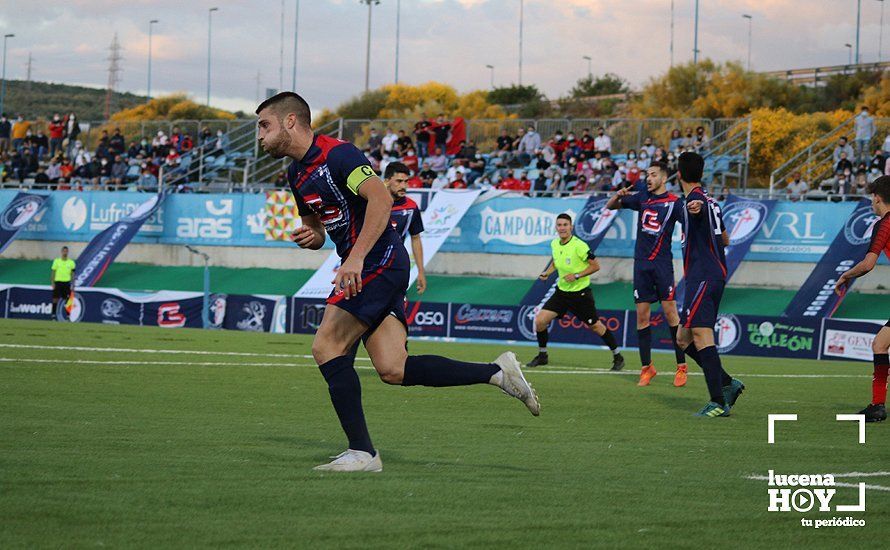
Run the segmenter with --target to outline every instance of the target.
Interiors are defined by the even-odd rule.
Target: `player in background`
[[[890,176],[881,176],[868,185],[868,191],[871,195],[873,212],[881,218],[873,226],[870,247],[863,260],[840,276],[835,287],[836,292],[842,295],[847,289],[851,281],[872,271],[876,264],[882,251],[890,260]],[[887,418],[885,406],[890,359],[888,359],[888,349],[890,349],[890,319],[875,335],[872,345],[874,370],[872,388],[872,399],[870,404],[858,413],[865,415],[866,422],[880,422]]]
[[[599,264],[587,243],[573,234],[572,217],[565,213],[557,215],[556,226],[558,237],[551,242],[552,258],[545,271],[538,278],[546,281],[555,270],[559,273],[556,291],[544,304],[535,317],[535,326],[539,348],[538,354],[526,366],[535,367],[549,363],[547,344],[549,339],[548,328],[551,322],[570,311],[597,334],[613,353],[613,362],[611,370],[616,371],[623,369],[624,360],[619,350],[615,337],[599,319],[590,283],[590,275],[599,270]]]
[[[714,328],[725,284],[727,271],[724,249],[729,243],[729,236],[726,232],[719,204],[708,195],[701,185],[705,160],[697,153],[685,152],[678,159],[679,177],[686,200],[686,206],[683,212],[684,241],[683,250],[684,269],[686,282],[681,319],[682,326],[678,334],[678,343],[684,350],[686,355],[694,359],[702,368],[711,400],[695,415],[703,417],[729,416],[730,410],[744,389],[744,385],[738,380],[733,378],[723,369],[715,343]]]
[[[407,182],[411,174],[410,169],[404,164],[400,162],[392,162],[387,165],[384,174],[384,182],[392,197],[393,203],[390,220],[393,227],[403,241],[410,234],[413,257],[418,271],[416,282],[417,293],[422,295],[426,288],[426,282],[423,261],[423,247],[420,235],[424,230],[421,212],[416,202],[406,196]]]
[[[634,256],[634,275],[633,279],[639,349],[642,367],[638,386],[647,386],[657,373],[651,359],[652,336],[650,324],[652,303],[659,301],[668,324],[674,348],[677,367],[673,384],[679,388],[687,383],[687,367],[683,351],[677,344],[679,317],[675,300],[675,284],[671,240],[676,222],[681,221],[683,204],[679,197],[667,191],[668,166],[661,162],[653,162],[648,169],[644,187],[640,186],[636,191],[630,188],[622,188],[608,200],[606,208],[613,210],[623,208],[638,211],[637,232]]]
[[[382,471],[382,461],[371,440],[363,412],[359,379],[353,367],[359,340],[363,340],[373,366],[383,381],[393,385],[456,386],[487,383],[522,401],[532,414],[539,415],[540,407],[534,391],[525,379],[514,354],[508,351],[489,364],[469,363],[436,356],[409,356],[407,352],[407,333],[404,304],[410,265],[407,251],[390,223],[392,197],[359,149],[350,143],[312,132],[310,107],[303,98],[292,92],[282,92],[261,103],[257,109],[258,140],[264,151],[276,158],[293,158],[287,172],[287,180],[296,201],[302,224],[293,234],[294,241],[302,248],[317,250],[323,246],[327,235],[331,238],[342,261],[312,346],[312,353],[327,384],[332,403],[349,443],[347,450],[316,469],[330,471]]]

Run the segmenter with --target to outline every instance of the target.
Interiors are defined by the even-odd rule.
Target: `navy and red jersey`
[[[879,257],[882,250],[890,260],[890,213],[887,213],[879,220],[875,224],[872,229],[872,236],[868,252],[877,254]]]
[[[638,186],[639,191],[621,199],[621,207],[638,211],[637,234],[634,256],[635,260],[644,260],[670,264],[672,260],[671,240],[676,222],[681,221],[683,205],[678,196],[671,193],[655,194],[650,193],[644,186]]]
[[[357,194],[359,186],[368,179],[376,175],[364,154],[351,143],[323,135],[315,135],[312,144],[303,159],[291,163],[287,172],[287,181],[296,201],[300,216],[317,215],[334,244],[341,259],[345,260],[356,241],[362,228],[368,201]],[[387,225],[380,237],[366,256],[365,265],[385,262],[391,254],[393,245],[402,246],[399,237],[391,225]]]
[[[419,234],[424,231],[424,228],[421,216],[421,212],[415,201],[408,197],[404,197],[401,199],[394,201],[391,214],[391,225],[402,240],[409,234],[413,236]]]
[[[684,219],[683,223],[685,239],[683,245],[684,267],[685,277],[690,280],[697,281],[720,280],[725,281],[727,273],[725,254],[722,238],[725,229],[719,204],[704,191],[701,187],[697,186],[686,195],[687,204],[693,201],[700,201],[704,203],[700,212],[696,215],[690,214],[687,208],[683,208]]]

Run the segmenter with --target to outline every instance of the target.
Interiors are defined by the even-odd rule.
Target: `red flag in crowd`
[[[431,125],[426,129],[430,132],[429,145],[430,154],[435,151],[436,145],[434,129],[438,127],[451,124],[451,128],[446,143],[446,155],[457,155],[460,151],[460,142],[466,140],[466,124],[464,118],[457,117],[451,122],[446,121],[445,124],[439,124],[434,120],[429,121]]]

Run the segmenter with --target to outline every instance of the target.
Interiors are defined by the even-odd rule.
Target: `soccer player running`
[[[870,246],[863,260],[840,276],[835,286],[835,291],[842,296],[851,281],[872,271],[876,264],[882,251],[890,258],[890,176],[881,176],[872,182],[867,189],[871,196],[873,212],[881,218],[873,226]],[[888,373],[890,369],[890,360],[887,353],[890,348],[890,320],[877,332],[872,344],[874,370],[872,388],[872,402],[857,414],[864,414],[866,422],[883,422],[887,417],[885,405],[887,391]]]
[[[671,240],[676,222],[681,221],[683,204],[677,196],[667,191],[668,166],[661,162],[653,162],[648,169],[644,187],[636,191],[630,188],[622,188],[608,200],[606,208],[613,210],[623,208],[639,211],[634,257],[634,274],[633,279],[639,349],[642,367],[638,386],[647,386],[657,373],[651,360],[652,337],[650,324],[652,303],[660,301],[665,315],[674,347],[677,366],[673,384],[679,388],[687,383],[687,367],[683,351],[677,344],[679,317],[674,296],[675,288]]]
[[[624,360],[619,350],[615,337],[599,319],[590,283],[590,275],[599,270],[599,264],[587,243],[573,234],[573,226],[571,216],[562,212],[556,219],[556,226],[558,237],[551,242],[552,258],[545,271],[538,278],[546,281],[555,270],[558,274],[557,288],[554,293],[544,304],[534,320],[539,348],[538,354],[526,366],[535,367],[549,364],[547,348],[549,338],[548,327],[553,320],[561,317],[569,310],[597,334],[613,353],[613,362],[611,370],[616,371],[623,369]]]
[[[695,415],[703,417],[729,416],[731,408],[746,387],[738,380],[733,378],[723,369],[715,343],[714,328],[721,298],[724,290],[727,271],[724,249],[729,243],[729,237],[725,229],[719,204],[701,187],[704,164],[704,159],[696,153],[684,152],[678,159],[679,178],[686,198],[686,207],[683,211],[683,223],[685,238],[683,249],[684,269],[686,282],[681,319],[682,326],[678,333],[678,345],[702,367],[711,400]]]
[[[408,356],[407,351],[407,333],[404,304],[409,276],[409,255],[389,221],[393,199],[360,150],[348,142],[313,133],[310,124],[310,109],[305,100],[294,92],[282,92],[261,103],[257,108],[258,140],[264,151],[276,158],[289,157],[293,160],[287,171],[287,180],[296,201],[302,224],[292,236],[301,248],[320,249],[327,236],[331,238],[342,261],[312,346],[312,353],[328,386],[331,401],[348,440],[348,448],[331,462],[315,468],[330,471],[382,471],[382,461],[371,440],[362,408],[360,381],[353,366],[358,342],[362,338],[374,368],[385,383],[405,386],[420,385],[436,387],[490,383],[522,401],[532,414],[539,415],[540,407],[534,391],[523,375],[514,354],[508,351],[488,364],[468,363],[437,356]]]
[[[418,272],[416,282],[417,293],[422,295],[426,288],[426,282],[423,261],[423,247],[420,235],[424,230],[421,212],[416,202],[406,196],[407,182],[411,174],[410,169],[404,164],[400,162],[393,162],[388,164],[384,172],[384,183],[393,199],[390,222],[402,241],[410,234],[412,251]]]

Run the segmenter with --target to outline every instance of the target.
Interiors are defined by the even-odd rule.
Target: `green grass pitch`
[[[322,380],[310,357],[310,338],[302,336],[0,320],[0,547],[191,547],[222,546],[335,548],[474,547],[771,547],[792,545],[848,548],[885,545],[890,526],[890,423],[867,426],[867,444],[859,444],[857,423],[835,421],[835,414],[856,412],[870,398],[870,364],[728,357],[723,364],[748,386],[730,418],[705,420],[691,417],[707,400],[702,376],[693,375],[687,388],[672,388],[671,355],[655,355],[660,373],[649,388],[636,387],[637,353],[627,352],[627,374],[606,374],[608,352],[559,348],[551,351],[551,366],[527,373],[542,399],[542,415],[534,419],[519,402],[488,386],[437,389],[389,387],[377,379],[366,360],[359,360],[367,419],[385,466],[381,474],[321,474],[310,469],[346,447]],[[765,476],[770,468],[780,473],[883,473],[837,479],[846,483],[868,482],[867,512],[768,512],[767,482],[747,477]],[[509,346],[412,341],[413,353],[440,353],[467,360],[488,361]],[[836,516],[866,519],[866,527],[802,528],[800,518],[827,519]],[[778,424],[775,445],[767,444],[767,413],[797,413],[799,422]],[[858,490],[839,486],[833,504],[855,504]],[[529,359],[535,348],[520,347],[520,359]]]

